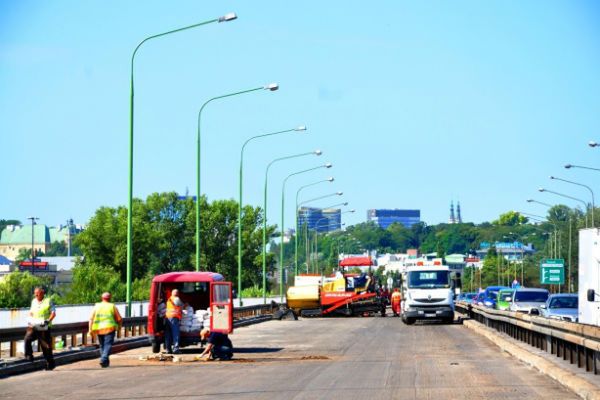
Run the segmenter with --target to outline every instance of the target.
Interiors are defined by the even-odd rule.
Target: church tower
[[[451,224],[455,224],[456,222],[456,220],[454,210],[454,206],[453,201],[451,201],[450,210],[450,217],[448,222]]]

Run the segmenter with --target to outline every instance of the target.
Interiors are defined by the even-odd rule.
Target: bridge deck
[[[111,356],[111,368],[100,370],[96,361],[86,361],[59,367],[53,372],[39,372],[0,380],[0,398],[123,399],[183,399],[206,398],[233,399],[344,399],[454,399],[458,398],[487,399],[573,399],[577,397],[557,383],[501,352],[496,346],[461,325],[425,325],[405,326],[398,318],[383,318],[311,319],[299,321],[272,321],[237,330],[231,339],[237,349],[235,362],[192,362],[196,350],[186,350],[183,363],[163,363],[138,360],[139,356],[150,353],[146,347]]]

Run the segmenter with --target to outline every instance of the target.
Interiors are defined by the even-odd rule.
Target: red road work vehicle
[[[197,344],[201,341],[199,335],[201,329],[209,327],[211,331],[229,334],[233,331],[233,311],[232,288],[231,282],[225,282],[221,274],[210,272],[173,272],[155,276],[152,281],[148,314],[148,332],[154,353],[160,352],[160,347],[164,340],[165,330],[164,313],[166,309],[166,300],[170,297],[173,290],[178,288],[180,299],[185,303],[184,312],[180,325],[180,347]]]

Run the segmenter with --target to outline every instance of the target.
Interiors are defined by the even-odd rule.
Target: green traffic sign
[[[541,261],[540,270],[540,284],[564,284],[565,279],[564,272],[564,259],[547,259]]]

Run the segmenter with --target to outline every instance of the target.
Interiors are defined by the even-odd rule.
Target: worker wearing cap
[[[92,335],[97,335],[100,346],[100,365],[103,369],[109,366],[109,357],[115,336],[116,330],[121,328],[122,318],[116,306],[110,302],[112,295],[108,292],[102,293],[102,302],[96,303],[89,321],[89,330]]]
[[[180,354],[179,345],[180,327],[180,323],[182,316],[184,303],[179,297],[179,293],[178,289],[174,289],[171,293],[171,295],[167,301],[166,308],[166,321],[165,344],[166,351],[170,354]]]
[[[400,293],[398,288],[395,288],[391,296],[391,303],[392,309],[394,316],[399,316],[400,312],[401,298],[401,293]]]
[[[24,340],[25,356],[27,360],[32,362],[34,360],[33,355],[32,342],[37,339],[42,349],[46,364],[46,370],[54,370],[55,364],[52,352],[52,347],[51,323],[56,315],[54,304],[51,299],[45,296],[45,290],[41,287],[34,288],[34,297],[31,303],[28,326],[26,332]]]

